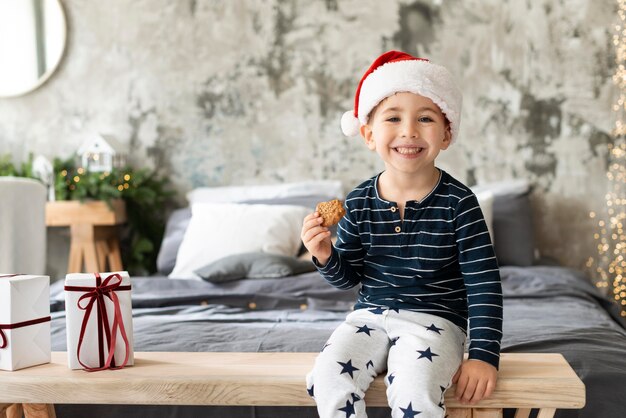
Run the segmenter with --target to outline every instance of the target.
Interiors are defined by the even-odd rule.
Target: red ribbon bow
[[[3,331],[5,329],[14,329],[45,322],[51,321],[51,316],[39,318],[38,319],[30,320],[12,324],[0,324],[0,337],[1,341],[0,344],[0,349],[8,348],[8,340],[6,336]],[[10,274],[6,275],[0,275],[0,278],[9,278],[19,276],[24,274]]]
[[[128,363],[129,355],[129,344],[124,325],[118,297],[115,291],[130,290],[131,286],[121,286],[122,278],[118,273],[110,274],[103,282],[99,273],[95,273],[96,281],[96,287],[65,286],[65,291],[82,291],[86,293],[80,297],[77,303],[78,308],[85,311],[81,327],[77,351],[77,357],[79,362],[86,371],[98,371],[108,369],[121,369]],[[86,327],[95,303],[97,306],[98,339],[99,347],[99,355],[100,367],[90,367],[81,362],[80,355]],[[114,355],[118,330],[125,344],[125,358],[121,365],[115,366]],[[114,308],[113,325],[110,328],[105,303],[105,297],[109,298],[113,302]],[[105,362],[103,345],[102,330],[104,330],[108,344],[108,354]],[[86,306],[81,302],[86,301]]]

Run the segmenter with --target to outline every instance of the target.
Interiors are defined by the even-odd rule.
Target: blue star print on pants
[[[404,413],[403,418],[412,418],[421,413],[421,411],[416,411],[412,409],[412,405],[411,401],[407,407],[408,408],[400,408],[403,413]]]
[[[352,366],[351,360],[350,360],[346,363],[338,362],[336,362],[342,366],[342,370],[339,374],[348,373],[352,379],[353,377],[354,379],[353,372],[359,370],[358,368]]]
[[[355,414],[354,404],[352,402],[351,404],[349,400],[347,401],[346,402],[346,406],[337,410],[342,411],[346,413],[346,418],[350,418],[350,416]]]

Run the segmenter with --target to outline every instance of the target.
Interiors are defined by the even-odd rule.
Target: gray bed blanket
[[[219,285],[199,281],[175,280],[160,277],[132,278],[135,351],[245,351],[252,352],[273,351],[302,352],[319,350],[334,329],[344,318],[356,298],[356,290],[339,291],[326,284],[317,272],[287,278],[238,281]],[[623,417],[626,409],[626,330],[616,306],[601,296],[581,273],[560,267],[537,266],[520,268],[502,267],[503,289],[505,295],[503,352],[557,352],[563,354],[587,386],[587,405],[583,410],[559,410],[556,416],[562,418]],[[96,416],[131,416],[139,412],[146,417],[178,416],[233,417],[277,417],[298,416],[302,418],[317,416],[313,408],[205,407],[84,406],[72,405],[57,405],[57,414],[64,417],[83,416],[87,407]],[[51,289],[53,351],[66,350],[64,310],[62,283],[56,282]],[[369,417],[389,417],[389,411],[385,408],[369,408]]]

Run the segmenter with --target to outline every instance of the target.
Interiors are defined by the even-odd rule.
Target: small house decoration
[[[122,152],[122,147],[115,139],[108,135],[96,134],[86,140],[78,150],[77,153],[80,159],[80,164],[86,171],[95,172],[110,172],[113,167],[120,168],[126,166],[126,154]]]

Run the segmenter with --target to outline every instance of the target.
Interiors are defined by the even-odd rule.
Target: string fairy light
[[[609,185],[606,197],[606,214],[590,212],[591,219],[598,218],[599,231],[594,234],[597,245],[598,256],[589,258],[587,265],[594,274],[597,287],[602,288],[612,295],[621,307],[621,315],[626,318],[626,235],[624,230],[626,226],[626,125],[625,121],[626,111],[626,0],[617,0],[619,23],[615,25],[615,31],[613,39],[616,55],[616,69],[612,79],[619,89],[619,95],[613,106],[613,110],[616,114],[615,128],[613,132],[614,142],[608,145],[608,155],[609,161],[607,176]]]

